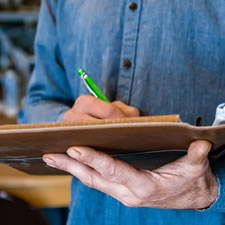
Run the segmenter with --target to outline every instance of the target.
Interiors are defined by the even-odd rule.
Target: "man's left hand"
[[[218,193],[218,183],[216,177],[211,170],[209,166],[208,155],[211,145],[208,141],[199,140],[192,143],[189,147],[187,154],[181,158],[173,162],[152,171],[147,170],[137,169],[124,162],[114,158],[108,155],[88,147],[72,147],[67,151],[67,155],[63,154],[48,154],[44,155],[43,159],[48,165],[68,172],[79,179],[84,184],[112,196],[127,206],[134,207],[168,208],[173,209],[203,209],[208,207],[216,200]]]

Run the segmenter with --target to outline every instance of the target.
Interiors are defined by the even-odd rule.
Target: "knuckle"
[[[105,110],[105,117],[110,118],[118,117],[122,115],[122,114],[119,108],[111,104],[109,108],[107,109],[109,110]]]
[[[123,185],[121,189],[120,187],[120,198],[119,198],[122,203],[127,206],[135,206],[135,204],[131,204],[134,202],[130,202],[135,199],[136,199],[136,197],[133,192],[127,189],[128,188],[124,186]]]
[[[87,165],[94,166],[95,158],[89,155],[84,157],[84,156],[81,155],[79,159],[81,162]]]
[[[118,107],[122,107],[126,106],[126,104],[119,100],[117,100],[112,103]]]
[[[77,108],[83,108],[83,106],[87,104],[88,101],[89,103],[89,96],[85,95],[82,95],[78,97],[75,102],[74,106]]]
[[[59,169],[66,171],[72,174],[73,174],[73,169],[71,165],[69,164],[71,163],[60,163],[58,166]]]
[[[149,190],[146,190],[146,188],[143,190],[139,190],[135,192],[135,193],[137,197],[140,201],[148,199],[151,194]]]
[[[113,159],[111,159],[107,161],[108,162],[104,161],[103,161],[101,166],[104,170],[103,171],[103,176],[106,178],[111,180],[112,181],[117,182],[117,181],[119,178],[118,167],[116,165],[116,161]]]
[[[149,183],[143,183],[140,187],[142,188],[136,188],[134,191],[134,193],[137,198],[138,199],[142,201],[146,201],[146,199],[150,199],[155,198],[155,197],[160,190],[160,188],[156,185],[152,183],[151,182],[151,186]]]
[[[116,170],[115,166],[110,166],[106,169],[105,173],[108,178],[112,180],[112,179],[117,180],[115,178],[116,174]]]
[[[89,175],[86,175],[81,181],[83,184],[89,187],[95,187],[95,182],[93,176]]]
[[[123,204],[129,207],[137,207],[144,206],[142,205],[146,202],[146,198],[144,199],[139,198],[135,195],[134,191],[127,191],[127,190],[126,188],[123,192],[121,189],[121,192],[120,199]]]

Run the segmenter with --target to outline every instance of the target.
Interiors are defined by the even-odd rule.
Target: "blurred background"
[[[34,59],[33,54],[33,44],[38,17],[40,0],[0,0],[0,124],[13,123],[16,121],[17,114],[23,100],[25,94],[26,86],[30,76],[33,66]]]
[[[34,64],[34,58],[33,45],[39,13],[40,0],[0,0],[0,124],[15,124],[17,120],[17,115],[24,98],[27,84],[31,75]],[[69,189],[71,177],[67,176],[60,177],[60,176],[51,177],[33,176],[28,175],[0,163],[0,209],[1,223],[5,225],[21,225],[32,224],[64,225],[67,217],[67,211],[70,199]]]

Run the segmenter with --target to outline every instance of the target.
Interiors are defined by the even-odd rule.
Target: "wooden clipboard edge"
[[[62,122],[53,122],[41,123],[23,124],[19,124],[1,125],[0,127],[0,131],[3,130],[9,130],[26,129],[47,128],[69,127],[80,126],[102,125],[107,124],[111,124],[130,123],[134,123],[141,122],[139,123],[152,122],[181,122],[180,117],[177,113],[172,115],[167,115],[151,116],[133,117],[129,117],[110,119],[89,120],[77,122],[64,121]]]

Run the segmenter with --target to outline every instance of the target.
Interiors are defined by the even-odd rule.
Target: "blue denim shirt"
[[[175,113],[180,115],[183,121],[194,124],[196,118],[200,116],[204,118],[204,125],[210,125],[213,121],[217,105],[225,101],[225,53],[225,0],[202,1],[190,0],[134,0],[138,7],[131,7],[131,0],[51,0],[42,2],[40,17],[35,44],[36,60],[34,72],[30,81],[24,107],[20,114],[20,122],[27,123],[57,121],[62,120],[64,112],[71,108],[78,95],[87,94],[75,69],[80,66],[85,69],[92,77],[110,100],[119,100],[136,107],[145,115],[154,115]],[[206,224],[224,225],[225,199],[225,159],[222,159],[212,166],[217,176],[220,185],[219,196],[216,202],[208,209],[202,211],[192,210],[172,210],[144,208],[129,208],[109,196],[87,187],[74,178],[71,186],[72,196],[68,225],[80,224],[85,225],[114,225],[118,224],[127,225],[145,225]]]

